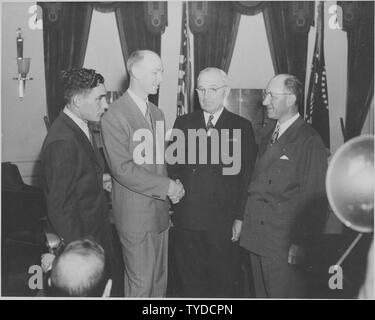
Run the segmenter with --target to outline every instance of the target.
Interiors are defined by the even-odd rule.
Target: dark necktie
[[[210,115],[206,126],[206,130],[208,131],[212,128],[214,127],[213,122],[212,124],[213,116],[214,115]]]
[[[94,139],[93,134],[89,126],[88,129],[89,136],[88,138],[92,146],[94,146]]]
[[[280,124],[278,123],[271,138],[270,144],[272,145],[277,141],[279,133],[280,128]]]

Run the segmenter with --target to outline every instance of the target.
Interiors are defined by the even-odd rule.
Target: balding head
[[[298,108],[302,101],[302,93],[303,87],[301,83],[295,76],[288,74],[279,74],[272,78],[268,84],[263,97],[263,104],[267,110],[267,114],[269,118],[277,120],[281,123],[289,119],[298,113]]]
[[[136,94],[143,99],[146,99],[149,94],[156,94],[158,90],[160,84],[162,80],[163,66],[160,58],[155,52],[148,50],[137,50],[131,54],[127,62],[127,67],[130,77],[130,82],[129,87],[132,92]]]
[[[106,284],[105,269],[105,259],[103,247],[90,240],[84,239],[72,242],[66,247],[62,254],[55,259],[51,272],[51,283],[52,295],[57,296],[88,297],[95,297],[102,296]]]
[[[129,57],[127,61],[127,69],[131,76],[134,65],[135,66],[151,60],[156,60],[156,61],[160,60],[160,58],[155,52],[148,50],[137,50],[132,53]]]

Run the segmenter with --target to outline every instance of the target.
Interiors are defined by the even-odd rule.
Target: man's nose
[[[106,98],[104,98],[101,104],[101,108],[103,111],[107,111],[109,107],[107,102]]]
[[[269,95],[267,95],[263,98],[262,103],[263,106],[268,106],[270,103],[270,99]]]

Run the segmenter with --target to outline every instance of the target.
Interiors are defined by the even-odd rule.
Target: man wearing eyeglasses
[[[302,100],[302,85],[298,79],[292,75],[282,74],[274,77],[269,83],[263,95],[263,104],[267,111],[268,118],[275,120],[264,128],[259,148],[259,152],[252,179],[248,191],[248,198],[246,206],[240,244],[249,251],[253,274],[256,297],[263,298],[304,298],[307,294],[306,254],[314,239],[322,229],[326,211],[325,178],[328,154],[321,138],[315,130],[303,121],[298,112],[298,107]]]
[[[251,124],[248,120],[228,111],[223,104],[229,93],[229,89],[225,72],[216,68],[207,68],[199,73],[197,91],[202,110],[185,115],[176,119],[174,127],[183,131],[185,138],[185,146],[187,150],[185,154],[185,163],[179,163],[168,166],[168,173],[171,179],[179,179],[185,187],[185,196],[179,203],[175,205],[172,220],[174,224],[174,239],[170,242],[173,265],[176,269],[176,295],[183,297],[239,297],[239,247],[237,243],[241,229],[243,212],[247,196],[246,190],[251,176],[256,157],[257,149]],[[239,157],[240,168],[239,172],[227,175],[223,171],[227,165],[223,160],[223,147],[225,143],[229,143],[229,153],[234,153],[236,142],[239,150],[234,156]],[[193,146],[188,138],[188,130],[203,130],[206,136],[207,145],[200,142]],[[188,165],[188,157],[196,150],[196,163]],[[198,162],[199,156],[206,152],[208,162],[202,163]],[[215,139],[218,139],[219,149],[214,147]],[[213,160],[216,154],[220,160],[216,162]],[[238,137],[234,133],[236,129],[240,133]]]

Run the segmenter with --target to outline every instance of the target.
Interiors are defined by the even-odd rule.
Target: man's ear
[[[130,73],[134,78],[138,79],[140,77],[141,71],[141,70],[138,64],[135,64],[132,69]]]
[[[77,106],[75,107],[80,107],[82,99],[82,95],[80,94],[75,94],[72,98],[73,105]]]
[[[112,279],[108,279],[108,280],[105,287],[102,297],[107,298],[105,297],[110,297],[110,295],[112,287]]]
[[[230,87],[226,87],[225,89],[223,103],[224,104],[226,103],[230,93],[230,89],[231,91]]]
[[[294,106],[296,102],[296,96],[294,94],[290,94],[288,95],[287,96],[287,104],[290,108],[290,106]]]
[[[49,276],[47,282],[49,287],[51,287],[51,279]]]

